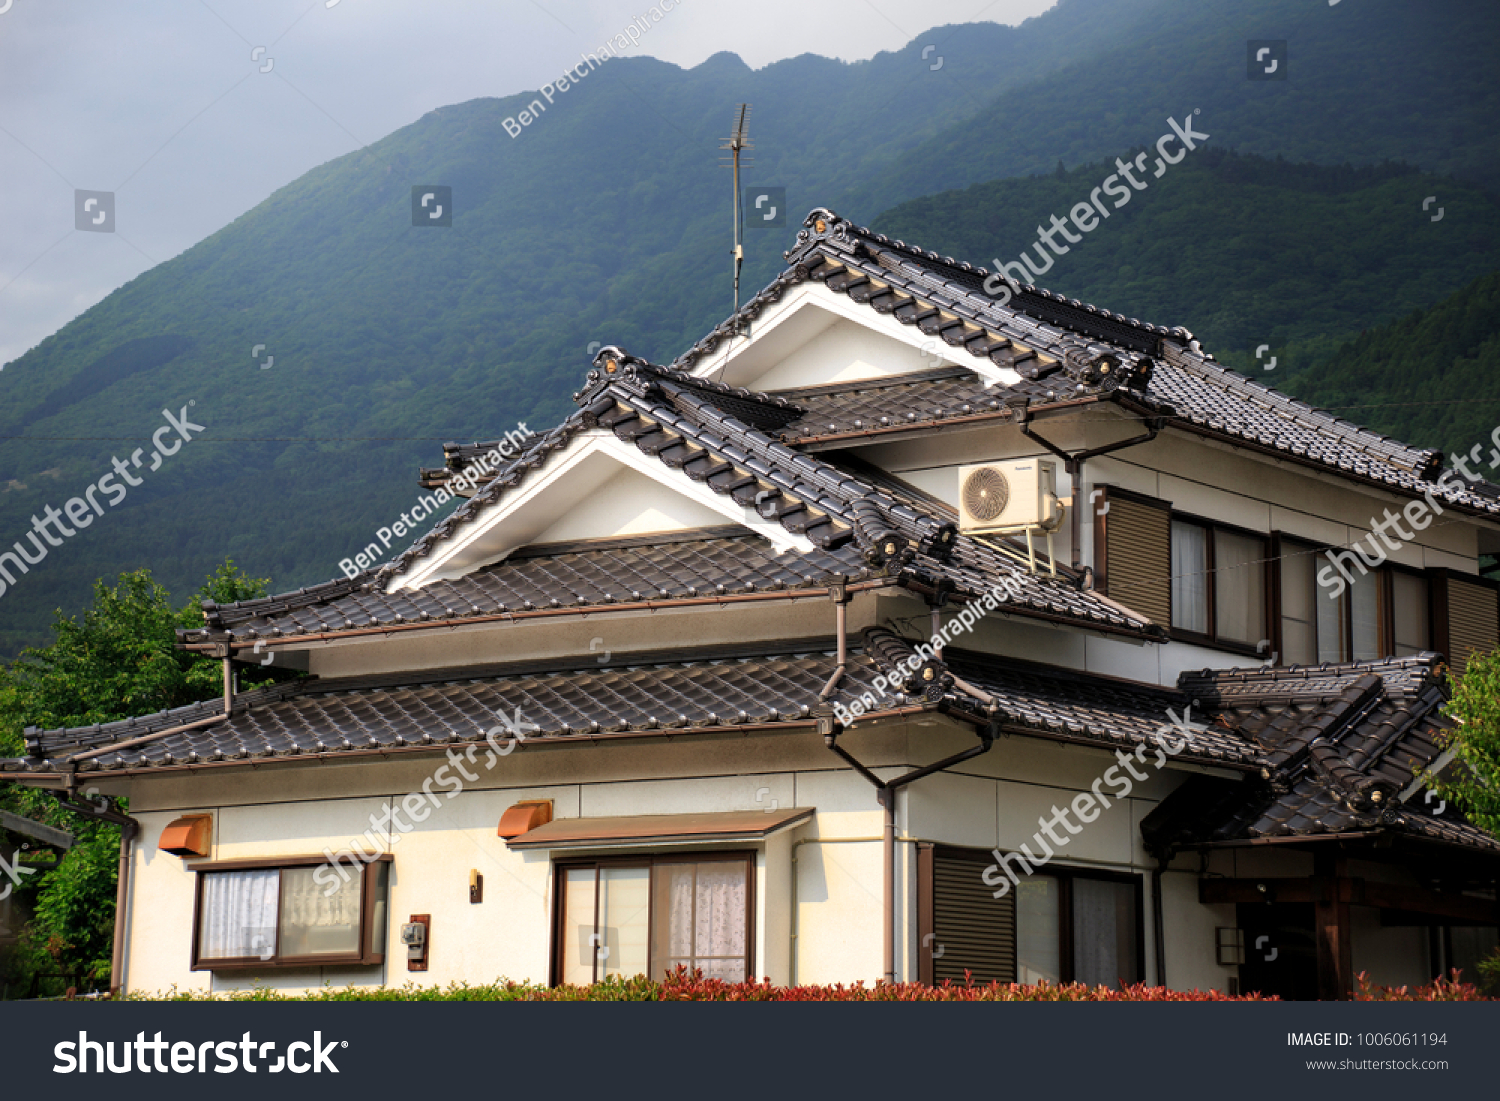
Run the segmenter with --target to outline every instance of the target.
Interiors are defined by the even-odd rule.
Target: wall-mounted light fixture
[[[1223,966],[1237,966],[1245,963],[1244,933],[1241,929],[1233,927],[1216,927],[1216,944],[1217,962]]]

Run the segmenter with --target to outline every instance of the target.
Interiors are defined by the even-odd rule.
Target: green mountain
[[[1399,164],[1359,168],[1296,164],[1227,152],[1209,142],[1154,178],[1153,160],[1126,202],[1099,194],[1111,217],[1093,217],[1090,232],[1071,231],[1076,243],[1054,234],[1065,255],[1049,254],[1047,269],[1035,249],[1039,231],[1063,219],[1117,170],[1113,161],[1033,177],[995,181],[904,203],[875,220],[880,232],[991,268],[1026,255],[1040,272],[1027,281],[1127,315],[1166,325],[1185,325],[1222,361],[1300,395],[1299,372],[1325,359],[1364,329],[1443,299],[1500,265],[1500,202],[1487,192]],[[1321,386],[1317,400],[1329,404],[1363,401],[1357,366],[1338,375],[1343,390]],[[1500,399],[1500,377],[1474,380],[1467,397]],[[1442,442],[1447,424],[1427,418],[1411,442]],[[1444,204],[1422,209],[1423,199],[1437,192]]]
[[[1167,119],[1198,110],[1197,128],[1211,134],[1216,145],[1266,157],[1338,165],[1402,161],[1500,191],[1500,147],[1493,122],[1499,115],[1500,5],[1462,0],[1362,0],[1330,6],[1318,0],[1186,0],[1162,5],[1148,34],[1125,36],[1101,58],[1013,88],[983,111],[947,128],[854,189],[854,199],[880,208],[935,190],[925,182],[940,164],[947,188],[959,188],[984,181],[1050,171],[1055,164],[1112,159],[1169,131]],[[1250,42],[1286,42],[1274,79],[1250,80]]]
[[[0,372],[0,437],[0,470],[0,548],[73,498],[104,503],[116,459],[139,481],[0,594],[0,654],[44,637],[53,607],[81,608],[95,578],[146,565],[180,595],[226,556],[282,588],[322,581],[416,500],[415,467],[436,462],[441,439],[495,437],[521,421],[540,428],[565,415],[595,340],[667,360],[729,313],[728,177],[716,154],[737,102],[752,101],[756,161],[745,183],[787,188],[788,226],[747,232],[746,296],[774,275],[803,211],[820,204],[867,222],[889,204],[1066,159],[1122,155],[1198,105],[1211,141],[1151,187],[1129,211],[1165,275],[1141,274],[1144,317],[1224,333],[1225,346],[1327,333],[1337,336],[1434,302],[1464,281],[1445,268],[1470,258],[1419,251],[1404,260],[1408,291],[1385,310],[1345,304],[1341,278],[1366,276],[1365,262],[1328,259],[1300,294],[1249,295],[1232,307],[1208,280],[1213,266],[1174,271],[1180,255],[1221,221],[1199,201],[1189,222],[1158,202],[1211,168],[1209,150],[1245,148],[1327,162],[1402,157],[1421,168],[1484,181],[1493,168],[1493,91],[1476,82],[1497,24],[1492,5],[1446,6],[1420,34],[1384,0],[1326,8],[1301,0],[1267,0],[1252,35],[1304,40],[1280,25],[1340,18],[1338,78],[1304,79],[1299,45],[1288,82],[1248,82],[1223,53],[1246,22],[1226,0],[1068,0],[1017,29],[981,24],[933,30],[900,51],[850,65],[808,54],[753,71],[726,53],[688,71],[646,58],[611,60],[562,95],[514,139],[504,124],[536,98],[527,94],[442,108],[366,148],[314,169],[208,239],[124,286]],[[1373,226],[1352,201],[1264,179],[1265,239],[1319,237],[1334,258]],[[1419,228],[1450,235],[1469,217],[1488,227],[1486,201],[1470,186],[1387,169],[1350,177]],[[412,188],[432,184],[452,187],[452,227],[413,226]],[[204,427],[149,472],[164,409]],[[1037,216],[1078,199],[1079,169],[1035,196]],[[1385,58],[1419,54],[1421,80],[1370,79]],[[1245,245],[1243,262],[1278,283],[1278,257]],[[1414,208],[1436,190],[1448,216],[1435,226]],[[1020,251],[1032,232],[1022,219],[995,244]],[[1205,98],[1204,67],[1219,75],[1221,99]],[[1114,248],[1102,227],[1078,253]],[[951,250],[987,263],[989,247]],[[1124,309],[1112,286],[1094,299]]]
[[[1496,269],[1430,308],[1420,309],[1387,324],[1369,329],[1299,375],[1294,389],[1299,397],[1322,406],[1350,403],[1343,415],[1380,431],[1464,456],[1478,445],[1470,470],[1492,481],[1500,481],[1494,460],[1496,427],[1500,419],[1500,271]]]

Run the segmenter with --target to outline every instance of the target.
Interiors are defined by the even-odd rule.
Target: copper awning
[[[582,818],[554,820],[507,841],[507,847],[516,850],[635,846],[658,844],[708,842],[756,842],[779,830],[806,822],[815,814],[814,807],[775,810]]]

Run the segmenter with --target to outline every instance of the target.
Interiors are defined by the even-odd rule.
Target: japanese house
[[[497,980],[573,982],[687,966],[715,976],[803,983],[954,980],[1140,982],[1336,999],[1365,971],[1378,983],[1420,983],[1495,947],[1500,844],[1431,795],[1419,776],[1447,767],[1446,674],[1497,644],[1497,587],[1478,570],[1500,547],[1500,490],[1449,470],[1442,455],[1375,434],[1220,366],[1187,329],[1150,325],[1025,284],[1005,289],[990,272],[871,232],[820,208],[809,215],[776,280],[672,363],[658,366],[608,346],[581,373],[576,412],[505,459],[491,442],[447,446],[444,466],[420,472],[423,493],[462,504],[388,563],[302,591],[206,609],[181,646],[224,660],[225,698],[101,727],[27,731],[27,757],[1,763],[6,778],[53,788],[78,807],[89,790],[129,798],[115,981],[134,991]],[[270,662],[305,677],[241,693],[232,672]]]

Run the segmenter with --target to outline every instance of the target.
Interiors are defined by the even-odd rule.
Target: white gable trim
[[[810,282],[797,285],[750,323],[748,337],[730,339],[728,346],[692,368],[691,374],[751,388],[791,350],[802,346],[837,320],[845,320],[882,335],[917,352],[917,361],[901,370],[871,372],[869,379],[890,378],[942,366],[955,365],[974,370],[984,381],[986,388],[997,384],[1016,385],[1022,378],[1016,370],[996,366],[988,357],[977,357],[960,348],[953,348],[940,339],[923,333],[920,329],[828,289],[821,282]],[[791,337],[788,348],[780,348],[763,363],[753,353],[766,344],[778,343],[778,330],[787,330],[794,317],[806,321],[804,310],[820,311],[828,319],[805,336]]]
[[[544,494],[590,457],[602,455],[614,460],[619,466],[640,473],[690,500],[768,539],[779,554],[791,550],[810,554],[816,547],[805,537],[791,533],[777,521],[764,519],[752,508],[738,505],[730,496],[717,494],[712,488],[670,468],[604,429],[580,432],[560,454],[554,456],[540,472],[500,502],[483,511],[446,539],[437,553],[420,562],[412,571],[394,576],[385,591],[417,589],[434,580],[455,579],[481,567],[499,562],[526,540],[506,539],[504,531],[521,512],[538,507]],[[450,564],[490,541],[497,548],[454,569]],[[617,472],[614,468],[598,480],[601,485]]]

